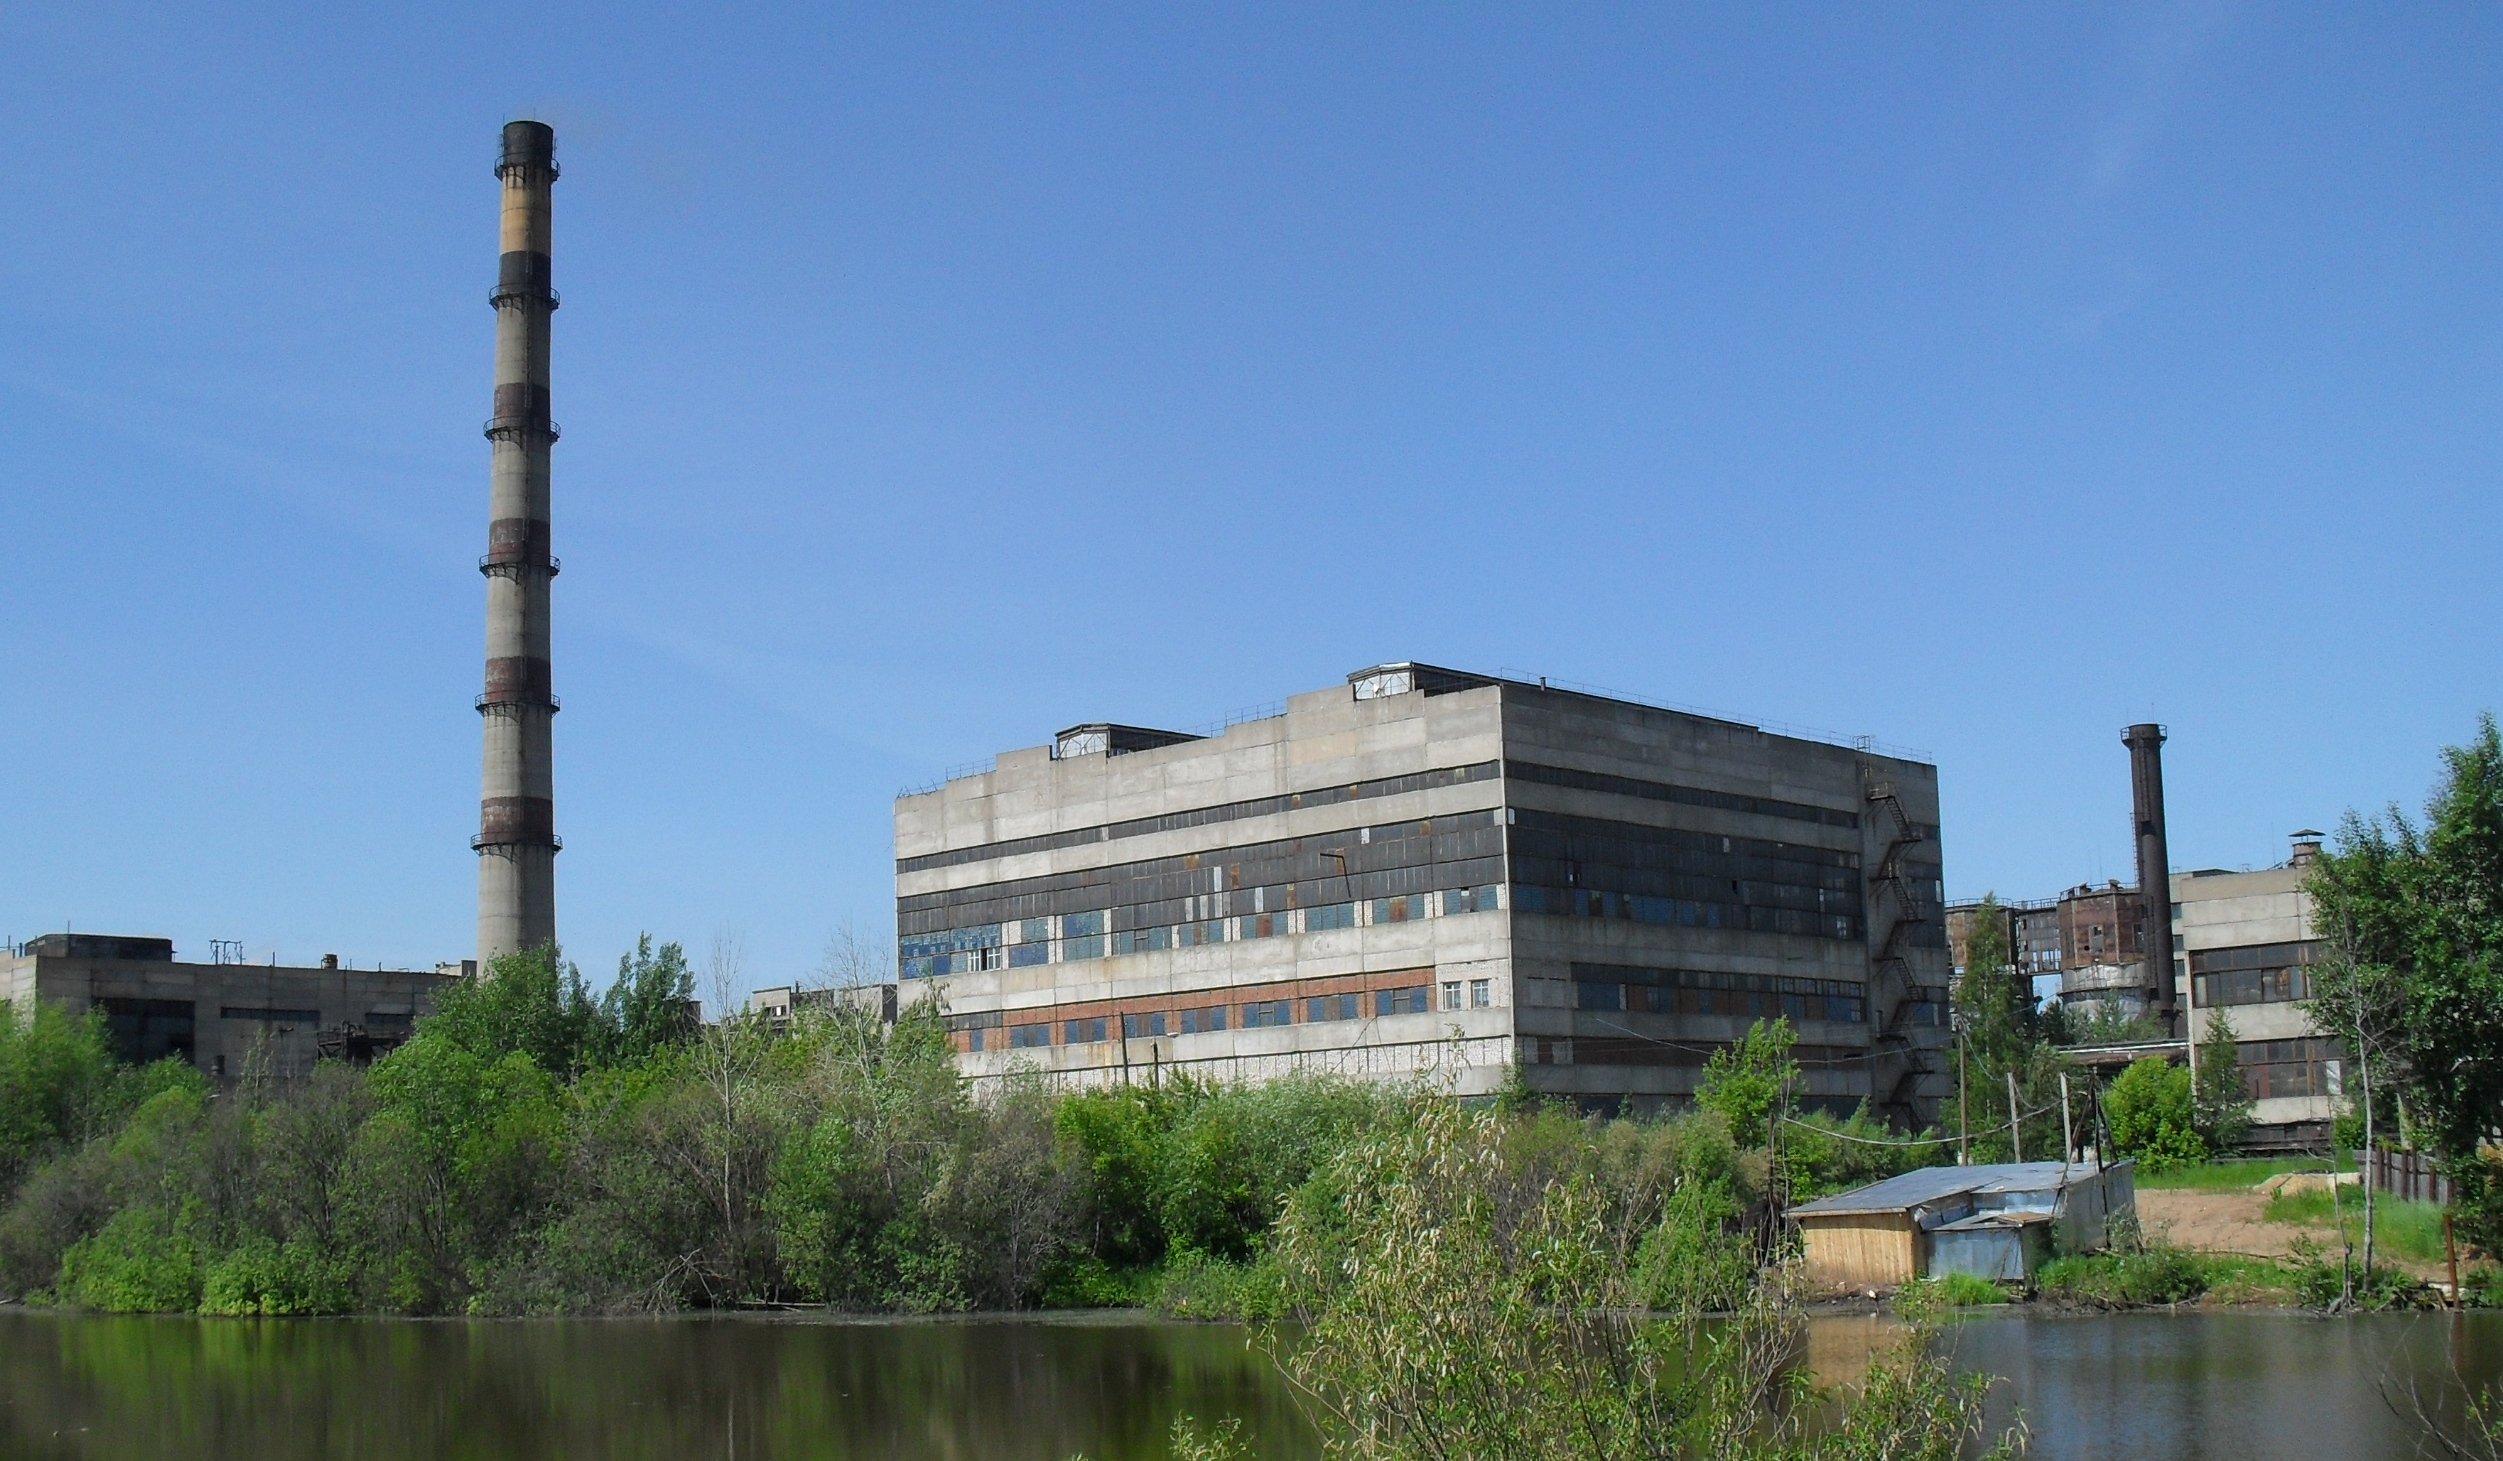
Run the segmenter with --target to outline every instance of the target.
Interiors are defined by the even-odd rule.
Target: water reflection
[[[19,1311],[0,1316],[0,1453],[12,1457],[193,1457],[211,1461],[292,1461],[296,1458],[483,1458],[909,1457],[1059,1461],[1081,1451],[1098,1461],[1160,1457],[1174,1415],[1241,1416],[1264,1456],[1299,1461],[1319,1449],[1268,1365],[1237,1328],[1141,1322],[783,1323],[747,1319],[496,1323],[73,1317]]]
[[[1269,1363],[1237,1329],[1120,1317],[867,1323],[724,1319],[534,1322],[265,1321],[82,1317],[0,1309],[0,1456],[60,1458],[192,1456],[208,1461],[292,1461],[296,1458],[861,1457],[1140,1461],[1160,1457],[1174,1415],[1241,1416],[1267,1461],[1305,1461],[1319,1450]],[[2380,1382],[2392,1382],[2403,1410],[2411,1382],[2456,1420],[2459,1388],[2503,1378],[2503,1316],[2393,1316],[2338,1322],[2256,1313],[2067,1317],[2030,1313],[1952,1324],[1944,1337],[1960,1364],[2008,1376],[1993,1397],[2000,1424],[2021,1405],[2041,1458],[2189,1457],[2190,1461],[2415,1455],[2415,1428],[2385,1404]],[[1827,1379],[1850,1378],[1901,1332],[1884,1318],[1827,1317],[1814,1325],[1809,1353]]]
[[[2086,1316],[2028,1315],[1960,1322],[1946,1334],[1959,1365],[2005,1376],[1993,1395],[1994,1421],[2001,1426],[2020,1405],[2033,1436],[2032,1455],[2045,1461],[2123,1457],[2176,1458],[2180,1461],[2294,1461],[2298,1458],[2394,1458],[2418,1455],[2422,1429],[2413,1423],[2411,1390],[2457,1435],[2463,1391],[2503,1380],[2503,1315],[2387,1315],[2332,1321],[2292,1313],[2222,1312]]]

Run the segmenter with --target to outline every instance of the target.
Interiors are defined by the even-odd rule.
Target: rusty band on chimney
[[[528,708],[544,708],[553,714],[562,707],[552,688],[552,670],[548,660],[534,656],[498,656],[486,660],[486,689],[475,703],[480,713],[513,712]]]
[[[499,415],[491,418],[484,424],[483,435],[490,440],[508,440],[517,442],[531,436],[539,436],[551,443],[561,439],[561,428],[544,414],[511,416]]]
[[[550,798],[525,796],[483,797],[481,804],[480,830],[472,839],[473,851],[491,848],[544,847],[560,851],[563,844],[553,828],[553,804]]]
[[[560,302],[551,282],[552,267],[549,255],[529,250],[513,250],[500,255],[498,282],[490,296],[490,304],[496,307],[518,307],[531,302],[543,303],[550,310],[558,309]]]
[[[478,561],[481,573],[490,576],[518,576],[527,572],[540,572],[552,577],[561,571],[561,563],[550,551],[550,527],[546,521],[523,518],[504,518],[490,523],[490,551]]]

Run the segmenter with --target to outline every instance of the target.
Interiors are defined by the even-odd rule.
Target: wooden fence
[[[2365,1169],[2366,1180],[2377,1190],[2400,1198],[2449,1205],[2453,1198],[2452,1183],[2437,1173],[2428,1155],[2419,1151],[2378,1149],[2369,1153]]]

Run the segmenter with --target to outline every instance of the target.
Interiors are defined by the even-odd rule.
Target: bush
[[[2132,1062],[2105,1093],[2105,1108],[2114,1146],[2121,1154],[2139,1159],[2150,1173],[2203,1161],[2209,1153],[2196,1128],[2193,1092],[2189,1072],[2157,1056]]]
[[[1694,1178],[1679,1183],[1664,1205],[1657,1225],[1642,1237],[1634,1256],[1634,1290],[1651,1308],[1672,1311],[1721,1311],[1737,1308],[1755,1286],[1756,1268],[1750,1247],[1733,1236],[1741,1210],[1726,1181]]]
[[[2189,1254],[2169,1247],[2157,1246],[2134,1252],[2079,1255],[2052,1260],[2038,1275],[2038,1288],[2054,1297],[2112,1307],[2174,1304],[2196,1297],[2208,1288],[2208,1276],[2200,1263]]]
[[[1958,1272],[1915,1281],[1897,1291],[1894,1305],[1904,1316],[1917,1320],[1927,1317],[1941,1309],[1998,1305],[2010,1302],[2010,1294],[1997,1284],[1972,1274]]]
[[[1162,1271],[1155,1290],[1154,1308],[1173,1317],[1200,1319],[1273,1320],[1286,1315],[1284,1279],[1273,1256],[1267,1255],[1248,1263],[1236,1263],[1187,1249],[1174,1252]]]
[[[313,1244],[299,1240],[275,1248],[263,1242],[234,1250],[208,1266],[200,1284],[198,1312],[213,1315],[314,1315],[346,1313],[357,1307],[352,1274],[334,1258],[319,1251]]]
[[[1160,1274],[1154,1268],[1115,1268],[1092,1254],[1077,1254],[1049,1268],[1043,1278],[1041,1301],[1045,1308],[1063,1309],[1144,1307],[1158,1294]]]
[[[1871,1113],[1865,1100],[1849,1118],[1838,1120],[1823,1112],[1809,1112],[1786,1124],[1781,1139],[1781,1159],[1787,1188],[1792,1201],[1805,1201],[1862,1186],[1907,1171],[1953,1161],[1953,1145],[1912,1145]]]
[[[117,1212],[99,1232],[72,1245],[63,1256],[56,1299],[66,1305],[109,1312],[190,1312],[198,1307],[202,1290],[201,1255],[195,1237],[197,1205],[187,1204],[173,1215],[153,1206],[134,1205]]]

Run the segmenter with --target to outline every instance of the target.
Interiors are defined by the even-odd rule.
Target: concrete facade
[[[2208,870],[2174,874],[2171,878],[2177,967],[2184,978],[2193,1053],[2220,1011],[2233,1029],[2247,1086],[2254,1097],[2255,1139],[2263,1143],[2312,1145],[2326,1140],[2340,1100],[2343,1047],[2321,1035],[2297,1002],[2310,997],[2310,967],[2325,956],[2326,946],[2312,926],[2310,902],[2302,886],[2318,841],[2299,840],[2287,865],[2247,872]]]
[[[417,1017],[430,1011],[440,990],[461,976],[455,971],[353,970],[327,958],[319,967],[179,962],[168,939],[63,934],[30,940],[22,952],[0,956],[0,996],[20,1010],[43,998],[80,1013],[101,1007],[121,1055],[136,1062],[183,1054],[212,1079],[234,1079],[256,1042],[267,1040],[272,1074],[291,1080],[309,1073],[317,1057],[367,1060],[405,1041]]]
[[[1289,700],[1285,712],[1204,738],[1092,725],[895,803],[901,997],[943,996],[966,1070],[979,1077],[1035,1069],[1083,1082],[1146,1078],[1168,1066],[1236,1080],[1311,1068],[1390,1078],[1426,1075],[1467,1094],[1491,1091],[1514,1064],[1531,1087],[1596,1106],[1654,1107],[1688,1098],[1704,1060],[1759,1018],[1787,1015],[1798,1034],[1806,1100],[1845,1110],[1866,1098],[1900,1121],[1929,1121],[1945,1088],[1947,952],[1941,904],[1936,769],[1926,763],[1601,696],[1397,663]]]

